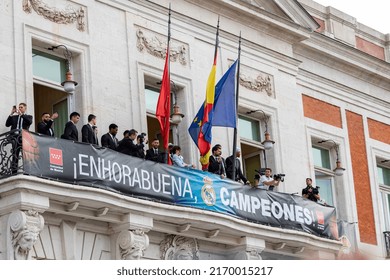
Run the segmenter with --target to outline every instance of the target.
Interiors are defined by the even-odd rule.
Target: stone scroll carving
[[[11,213],[9,219],[9,225],[11,232],[11,243],[13,251],[13,256],[15,260],[26,260],[30,259],[30,252],[33,247],[38,239],[39,235],[42,230],[44,226],[44,219],[38,212],[33,210],[27,211],[16,211]]]
[[[159,58],[164,58],[165,60],[167,46],[166,39],[160,39],[156,34],[152,34],[152,32],[147,32],[139,28],[136,32],[137,38],[137,49],[141,52],[145,50],[150,54]],[[179,61],[179,63],[183,65],[187,65],[187,46],[183,44],[179,45],[171,42],[170,51],[170,61],[174,62]]]
[[[262,260],[262,258],[260,254],[261,252],[260,250],[252,249],[248,249],[240,252],[237,252],[234,257],[235,260]]]
[[[138,260],[142,258],[145,250],[149,247],[149,239],[147,235],[141,230],[134,230],[130,231],[126,230],[120,233],[117,239],[117,243],[119,248],[120,256],[121,260]]]
[[[166,260],[199,260],[199,248],[197,240],[194,238],[190,238],[182,236],[176,235],[168,235],[160,244],[160,255],[161,259]]]
[[[273,96],[274,94],[272,77],[270,75],[259,73],[256,78],[254,78],[248,75],[242,74],[240,74],[240,85],[250,90],[258,92],[263,92],[267,93],[268,96]]]
[[[73,7],[69,6],[63,10],[59,10],[55,8],[50,7],[41,0],[23,0],[23,10],[27,13],[31,13],[33,9],[37,14],[42,16],[46,19],[59,24],[70,24],[77,23],[77,29],[82,32],[85,31],[85,21],[84,23],[85,12],[81,6],[77,12]]]

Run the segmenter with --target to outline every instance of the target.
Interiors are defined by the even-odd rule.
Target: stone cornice
[[[367,73],[370,77],[374,79],[373,84],[381,87],[387,90],[390,90],[390,64],[385,61],[376,58],[366,53],[339,41],[318,33],[314,33],[309,40],[305,41],[300,44],[295,46],[294,51],[302,56],[307,57],[320,62],[326,65],[330,64],[334,66],[336,62],[349,68],[348,73],[356,77],[361,79],[361,72]]]

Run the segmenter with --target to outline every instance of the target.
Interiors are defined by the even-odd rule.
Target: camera
[[[313,201],[317,201],[317,197],[316,199],[315,195],[319,195],[319,188],[321,187],[317,186],[315,188],[311,186],[307,186],[303,191],[302,194],[305,194],[309,196],[307,198]]]
[[[285,174],[279,173],[281,174],[275,174],[273,175],[273,179],[277,181],[284,182],[284,180]]]
[[[147,134],[143,132],[139,134],[138,137],[140,141],[140,143],[143,143],[145,139],[145,137]]]

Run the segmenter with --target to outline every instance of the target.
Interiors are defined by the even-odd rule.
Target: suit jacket
[[[165,162],[164,159],[165,153],[159,150],[157,154],[155,154],[155,152],[154,148],[147,149],[145,159],[147,160],[151,160],[151,161],[163,163]]]
[[[227,177],[233,180],[238,181],[242,180],[245,184],[248,181],[246,177],[243,175],[240,162],[238,158],[236,158],[235,171],[235,179],[233,179],[233,156],[234,155],[230,156],[226,159],[226,169]]]
[[[30,115],[25,114],[21,115],[9,115],[6,121],[6,127],[10,127],[10,130],[16,129],[18,128],[18,124],[19,116],[20,116],[22,124],[22,129],[24,129],[28,130],[30,126],[32,123],[33,117]]]
[[[52,128],[53,120],[50,120],[47,122],[42,121],[38,123],[37,128],[38,133],[44,134],[45,135],[54,137],[54,130]]]
[[[82,142],[87,143],[94,144],[98,145],[98,139],[96,135],[96,134],[92,128],[93,127],[89,124],[84,124],[81,131],[82,135]]]
[[[64,133],[61,136],[62,139],[72,140],[74,141],[78,141],[78,132],[77,128],[73,122],[72,121],[68,121],[70,122],[67,122],[64,129]]]
[[[141,151],[143,153],[144,144],[136,144],[129,138],[123,138],[119,143],[117,151],[122,153],[136,157],[137,157],[144,158],[144,156],[142,157]]]
[[[117,138],[115,138],[113,139],[110,133],[105,133],[107,134],[102,135],[101,139],[101,143],[102,147],[104,147],[109,148],[113,150],[117,150],[118,146],[118,142]]]
[[[218,162],[212,154],[209,158],[209,162],[208,171],[215,174],[222,175],[226,175],[226,163],[225,159],[221,157],[222,161],[223,162]]]

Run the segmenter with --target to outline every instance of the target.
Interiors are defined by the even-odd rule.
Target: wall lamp
[[[181,113],[179,105],[177,103],[177,89],[176,84],[172,81],[171,80],[172,88],[172,92],[174,96],[174,99],[173,112],[170,117],[172,123],[177,125],[181,122],[184,117],[184,114]]]
[[[339,146],[334,140],[328,139],[329,140],[324,140],[318,141],[319,145],[320,143],[331,142],[335,145],[332,147],[335,149],[336,153],[336,168],[332,171],[334,171],[336,176],[342,176],[344,174],[345,168],[344,169],[341,165],[341,162],[339,158]]]
[[[56,45],[58,46],[53,46],[47,49],[53,51],[61,47],[64,48],[64,53],[66,68],[66,73],[65,82],[64,80],[61,84],[64,88],[65,92],[69,93],[73,93],[75,91],[75,87],[79,84],[77,82],[72,80],[72,74],[70,71],[70,63],[72,56],[72,54],[65,45]]]
[[[171,79],[171,91],[173,95],[174,99],[173,109],[173,113],[170,115],[170,119],[173,124],[177,125],[181,122],[185,115],[180,112],[180,107],[177,103],[177,87],[175,83]],[[163,84],[162,83],[162,81],[160,81],[156,83],[159,85]]]
[[[265,112],[259,109],[257,110],[252,110],[245,113],[250,114],[258,112],[261,112],[264,116],[265,127],[265,131],[264,136],[265,134],[265,140],[260,144],[263,144],[265,150],[268,150],[272,149],[275,142],[276,141],[271,140],[270,134],[268,131],[268,124],[269,116],[266,115]]]

